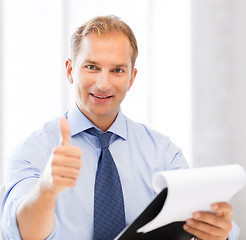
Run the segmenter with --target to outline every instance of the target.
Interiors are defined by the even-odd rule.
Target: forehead
[[[129,40],[127,36],[122,33],[112,33],[101,35],[100,36],[94,33],[89,33],[81,40],[79,53],[77,57],[81,60],[87,59],[88,58],[93,61],[102,61],[107,62],[105,61],[119,62],[123,61],[124,62],[131,62],[132,55],[133,51]]]

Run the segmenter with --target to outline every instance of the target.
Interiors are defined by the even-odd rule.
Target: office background
[[[242,0],[97,0],[90,1],[78,0],[44,0],[40,1],[26,0],[0,0],[0,172],[0,182],[2,184],[8,157],[18,143],[34,130],[41,127],[44,123],[64,113],[74,101],[72,87],[66,82],[64,61],[69,57],[69,38],[77,27],[94,16],[111,14],[118,15],[130,25],[135,33],[139,44],[139,55],[136,65],[138,72],[134,85],[122,105],[123,112],[132,119],[145,124],[169,136],[183,151],[190,164],[195,167],[234,163],[240,163],[246,170],[246,155],[245,151],[246,139],[246,43],[246,31],[245,27],[246,15],[246,1]],[[246,193],[245,188],[232,199],[235,220],[241,228],[240,240],[246,240],[246,229],[244,228]]]

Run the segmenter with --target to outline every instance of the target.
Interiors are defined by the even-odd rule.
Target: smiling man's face
[[[104,122],[107,126],[103,128],[108,128],[114,121],[118,113],[121,104],[127,92],[131,87],[135,78],[137,71],[136,69],[132,69],[132,48],[128,39],[123,33],[111,33],[104,36],[99,36],[93,33],[89,33],[81,42],[79,53],[76,58],[75,63],[67,62],[67,74],[69,81],[75,85],[75,93],[77,105],[84,114],[97,126]]]

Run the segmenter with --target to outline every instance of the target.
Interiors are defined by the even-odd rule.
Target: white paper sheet
[[[237,192],[246,184],[246,174],[243,168],[240,165],[234,164],[232,165],[228,165],[199,168],[165,171],[156,173],[153,178],[153,188],[158,193],[167,187],[168,191],[167,197],[164,205],[160,213],[151,221],[142,227],[137,231],[145,233],[170,223],[177,221],[184,221],[192,217],[192,213],[199,211],[211,211],[211,204],[217,202],[228,202],[233,196]]]

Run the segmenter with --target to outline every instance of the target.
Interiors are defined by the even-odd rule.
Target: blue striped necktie
[[[125,219],[124,202],[121,184],[118,172],[112,156],[109,150],[109,143],[112,133],[110,132],[103,133],[99,133],[95,128],[91,128],[85,131],[92,135],[97,136],[100,142],[101,146],[101,153],[99,158],[98,167],[96,174],[95,182],[94,195],[94,240],[113,240],[124,228],[126,224]]]

